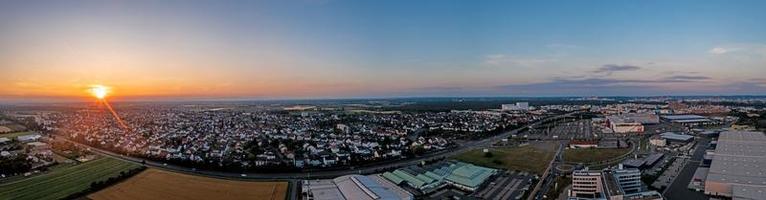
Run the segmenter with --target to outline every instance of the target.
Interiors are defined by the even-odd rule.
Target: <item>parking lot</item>
[[[532,177],[529,173],[512,172],[508,172],[502,174],[498,176],[491,182],[479,191],[475,192],[472,196],[482,199],[494,200],[498,200],[519,199],[524,193],[527,189],[528,191]]]
[[[687,161],[687,159],[682,157],[677,157],[671,164],[660,176],[653,184],[652,182],[652,187],[660,189],[663,189],[669,186],[678,175],[680,173],[684,166]]]
[[[528,138],[541,139],[579,139],[583,140],[590,139],[595,139],[599,137],[599,136],[594,130],[591,120],[587,119],[583,120],[578,120],[570,119],[549,124],[546,126],[536,127],[525,134],[528,134]]]

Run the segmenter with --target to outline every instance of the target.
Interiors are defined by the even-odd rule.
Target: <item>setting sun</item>
[[[99,99],[103,99],[107,96],[109,92],[109,88],[105,86],[101,85],[93,85],[92,87],[91,85],[90,91],[93,96]]]

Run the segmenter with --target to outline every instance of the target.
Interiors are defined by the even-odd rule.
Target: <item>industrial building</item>
[[[761,132],[735,131],[721,132],[715,150],[712,156],[712,162],[704,182],[705,194],[716,196],[721,196],[734,199],[766,199],[766,136]]]
[[[303,199],[314,200],[399,200],[411,200],[415,197],[410,193],[377,175],[371,175],[367,176],[359,175],[346,175],[334,179],[312,180],[304,181],[302,187]]]
[[[633,122],[637,123],[641,123],[643,125],[659,124],[660,120],[659,116],[653,113],[625,113],[627,114],[615,115],[607,117],[608,120],[619,119]]]
[[[645,158],[640,158],[628,159],[624,160],[621,164],[625,167],[628,168],[643,169],[650,168],[656,164],[663,156],[664,158],[664,154],[660,153],[654,153],[656,154],[652,154]]]
[[[663,120],[672,123],[682,124],[686,126],[697,126],[713,124],[714,122],[706,117],[697,115],[666,115],[661,117]]]
[[[694,136],[689,135],[679,134],[671,132],[661,133],[660,136],[661,138],[666,140],[666,143],[687,143],[693,140],[694,138]]]
[[[659,117],[652,113],[630,113],[626,114],[607,116],[606,119],[610,128],[616,133],[644,133],[644,125],[657,124],[660,122]]]
[[[492,176],[499,172],[494,169],[481,167],[466,163],[457,161],[447,161],[428,166],[424,168],[416,166],[412,166],[395,170],[395,171],[382,174],[383,177],[398,185],[404,184],[420,191],[425,194],[432,192],[444,186],[449,185],[468,191],[474,191],[479,188],[482,184]]]

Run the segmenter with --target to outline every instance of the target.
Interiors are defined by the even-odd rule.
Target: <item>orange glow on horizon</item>
[[[106,98],[106,97],[109,93],[110,92],[108,87],[101,85],[92,85],[89,91],[93,96],[100,100],[102,100]]]

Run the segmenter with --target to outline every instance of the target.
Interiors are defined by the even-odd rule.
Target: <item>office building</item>
[[[528,102],[518,102],[514,104],[503,104],[501,105],[501,109],[505,111],[515,111],[524,110],[528,110],[530,109],[529,104]]]
[[[605,199],[604,188],[602,179],[602,175],[601,171],[589,171],[587,168],[583,170],[574,171],[572,174],[572,188],[570,192],[570,198],[597,199]]]

